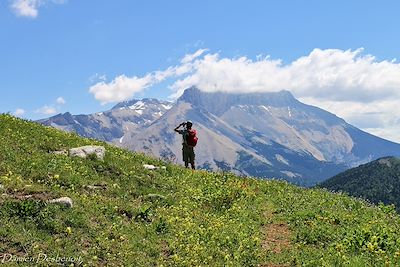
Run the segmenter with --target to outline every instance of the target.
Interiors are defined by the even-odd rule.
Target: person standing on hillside
[[[190,162],[192,170],[193,169],[195,169],[195,164],[194,162],[195,158],[194,147],[196,146],[198,139],[196,135],[196,130],[192,128],[193,124],[190,120],[186,122],[182,123],[175,128],[174,131],[182,135],[182,150],[183,160],[185,164],[185,167],[188,168]],[[182,126],[185,128],[181,130],[179,128]]]

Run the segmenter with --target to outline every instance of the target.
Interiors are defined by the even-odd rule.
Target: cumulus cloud
[[[35,109],[35,113],[38,113],[44,115],[53,115],[57,113],[57,109],[55,107],[46,105],[42,107],[36,110]]]
[[[66,102],[64,98],[63,97],[59,97],[56,99],[56,103],[60,105],[64,105]]]
[[[93,94],[95,98],[103,104],[112,102],[123,101],[133,97],[133,95],[146,89],[171,77],[176,77],[184,75],[192,71],[192,61],[199,57],[205,50],[201,49],[192,54],[186,55],[182,60],[180,65],[168,67],[166,70],[151,72],[142,77],[132,76],[134,77],[128,77],[125,75],[121,75],[115,78],[110,82],[107,83],[104,79],[89,87],[89,92]]]
[[[205,91],[223,91],[236,93],[243,92],[272,92],[282,90],[289,90],[299,97],[312,97],[323,100],[370,102],[391,97],[395,94],[399,94],[398,89],[400,85],[400,65],[394,61],[377,61],[372,55],[362,55],[363,49],[351,50],[328,49],[324,50],[314,49],[309,55],[301,57],[286,65],[279,59],[272,59],[268,57],[258,57],[254,60],[247,57],[223,58],[218,54],[205,53],[208,49],[200,49],[192,54],[185,55],[177,66],[172,66],[164,70],[152,72],[140,77],[128,77],[124,75],[119,76],[109,83],[104,80],[90,87],[90,92],[94,94],[95,98],[105,103],[125,100],[142,91],[170,77],[177,77],[171,85],[174,92],[174,97],[178,97],[187,87],[196,86]]]
[[[21,108],[17,108],[13,114],[18,117],[20,117],[24,115],[26,111],[25,110]]]
[[[36,18],[38,15],[39,8],[47,3],[62,4],[66,2],[66,0],[12,0],[10,6],[11,8],[17,16],[23,17],[27,17]]]
[[[297,97],[307,103],[316,105],[338,115],[357,126],[375,133],[388,126],[400,128],[400,122],[392,119],[399,114],[392,112],[400,103],[400,68],[400,64],[394,60],[377,60],[374,56],[364,53],[362,48],[354,50],[326,49],[324,50],[316,48],[307,55],[301,57],[291,62],[285,63],[280,59],[258,56],[254,59],[244,56],[232,58],[223,57],[218,53],[211,53],[206,49],[199,49],[195,53],[186,55],[181,59],[179,64],[166,69],[148,73],[142,77],[128,77],[124,75],[119,76],[110,82],[102,81],[92,86],[90,90],[99,101],[106,103],[127,100],[135,94],[169,78],[174,77],[169,86],[172,91],[172,98],[179,97],[185,89],[194,85],[204,91],[222,91],[235,93],[252,92],[274,92],[282,90],[289,90]],[[396,135],[391,130],[392,136]]]
[[[386,98],[393,94],[397,94],[400,87],[400,65],[390,61],[377,61],[372,55],[362,55],[362,49],[344,51],[337,49],[315,49],[308,55],[300,58],[284,66],[281,60],[268,57],[260,58],[253,60],[246,57],[230,58],[222,58],[217,54],[207,54],[202,58],[193,62],[193,72],[177,81],[172,86],[179,95],[184,89],[194,85],[206,91],[249,92],[272,92],[282,90],[289,90],[299,97],[314,97],[320,99],[327,99],[339,101],[350,100],[368,102]]]
[[[153,74],[149,74],[141,78],[135,76],[130,78],[124,75],[119,76],[109,83],[103,81],[99,82],[89,88],[90,93],[94,94],[95,98],[105,104],[110,102],[121,101],[125,100],[131,97],[136,93],[140,92],[153,84]]]

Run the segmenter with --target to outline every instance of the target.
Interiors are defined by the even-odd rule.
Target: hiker
[[[192,129],[193,122],[192,124],[191,120],[186,122],[182,123],[173,130],[182,135],[182,140],[183,138],[182,145],[182,150],[183,160],[185,164],[185,167],[188,168],[189,163],[191,164],[191,168],[195,170],[195,165],[194,161],[195,159],[194,147],[196,146],[198,138],[197,138],[196,134],[196,130]],[[179,130],[179,129],[182,125],[184,128],[183,130]]]

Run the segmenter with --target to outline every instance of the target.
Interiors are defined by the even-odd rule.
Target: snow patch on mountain
[[[275,158],[280,162],[284,164],[289,166],[290,165],[288,161],[281,155],[279,154],[275,154]]]
[[[271,110],[267,107],[263,105],[259,106],[268,112],[268,113],[272,115],[272,114]]]
[[[128,107],[129,108],[135,110],[143,110],[145,107],[145,103],[142,101],[140,100],[138,101],[134,104]]]
[[[302,176],[301,174],[290,172],[292,171],[282,171],[280,172],[284,174],[288,177],[293,178],[301,178]]]
[[[290,117],[292,117],[291,111],[290,107],[287,107],[288,111],[289,118]]]
[[[161,104],[162,107],[167,110],[171,109],[173,106],[172,104],[170,105]]]

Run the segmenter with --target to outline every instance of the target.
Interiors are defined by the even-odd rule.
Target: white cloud
[[[10,6],[11,8],[17,16],[26,17],[36,18],[38,15],[39,8],[44,5],[50,2],[56,4],[62,4],[66,2],[66,0],[12,0]]]
[[[20,108],[17,108],[14,113],[15,116],[20,117],[24,115],[25,114],[25,110]]]
[[[133,95],[146,89],[169,78],[184,75],[191,71],[192,71],[192,61],[201,55],[206,50],[200,49],[193,54],[185,56],[182,64],[177,66],[172,66],[162,71],[156,71],[149,73],[142,77],[128,77],[125,75],[121,75],[115,78],[111,82],[101,81],[93,85],[89,88],[89,92],[93,94],[97,100],[101,101],[102,104],[119,101],[123,101],[133,97]]]
[[[62,105],[64,105],[66,102],[64,98],[63,97],[59,97],[56,99],[56,103]]]
[[[193,54],[189,54],[185,55],[181,61],[182,64],[184,64],[188,63],[201,56],[203,53],[207,51],[207,49],[200,49],[198,50],[194,53]]]
[[[372,55],[362,55],[362,49],[344,51],[336,49],[314,49],[309,55],[300,58],[286,65],[280,60],[275,60],[268,57],[253,60],[246,57],[232,58],[220,58],[219,54],[207,54],[202,58],[193,62],[193,72],[174,83],[173,87],[178,93],[191,86],[197,86],[203,90],[210,91],[249,92],[268,92],[286,89],[292,91],[297,97],[314,97],[320,99],[327,99],[339,101],[346,100],[369,102],[387,98],[395,94],[400,96],[400,65],[390,61],[377,61]]]
[[[35,109],[35,113],[38,113],[44,115],[53,115],[57,113],[57,109],[55,107],[46,105],[42,107],[36,110]]]
[[[95,98],[105,104],[110,102],[121,101],[125,100],[131,97],[136,93],[140,92],[153,84],[153,74],[149,74],[141,78],[135,77],[130,78],[124,75],[121,75],[115,78],[112,82],[108,83],[103,81],[95,84],[89,88],[90,93],[94,94]]]
[[[17,16],[22,16],[35,18],[38,14],[38,7],[40,6],[41,2],[42,1],[34,0],[15,0],[11,5],[11,7]]]
[[[282,60],[259,56],[254,60],[248,57],[224,58],[218,53],[208,53],[206,49],[200,49],[194,53],[183,57],[179,65],[170,67],[164,70],[151,72],[141,77],[128,77],[124,75],[119,76],[109,83],[103,81],[94,85],[90,89],[97,99],[104,103],[126,100],[130,98],[135,94],[171,77],[175,77],[169,86],[173,91],[172,97],[177,97],[187,88],[195,86],[205,91],[248,92],[273,92],[285,89],[290,91],[297,97],[308,103],[318,106],[334,113],[357,126],[374,133],[384,133],[390,131],[386,136],[396,136],[400,131],[400,122],[395,119],[399,117],[400,112],[394,111],[400,104],[400,64],[395,60],[378,60],[373,56],[364,53],[362,48],[353,50],[327,49],[323,50],[316,48],[309,54],[286,64]]]

